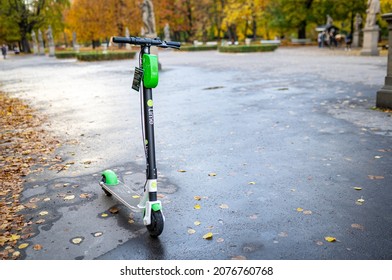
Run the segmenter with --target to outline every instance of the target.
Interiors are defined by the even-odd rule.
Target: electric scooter
[[[146,181],[144,185],[144,190],[141,196],[137,195],[131,188],[119,180],[115,172],[111,170],[105,170],[102,174],[102,178],[100,185],[107,196],[113,196],[132,211],[143,212],[143,222],[152,237],[157,237],[163,232],[165,218],[162,209],[162,203],[157,198],[157,172],[155,152],[154,123],[152,89],[158,85],[158,59],[156,55],[150,54],[150,48],[154,46],[162,48],[167,48],[180,49],[181,42],[167,42],[157,38],[123,37],[113,37],[112,41],[116,43],[137,45],[141,47],[139,59],[139,66],[135,70],[132,88],[140,92],[140,99],[142,115],[142,121],[143,139],[145,148],[146,162]]]

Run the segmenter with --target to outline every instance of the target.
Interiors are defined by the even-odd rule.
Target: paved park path
[[[314,48],[281,48],[272,53],[240,54],[221,54],[213,51],[192,53],[163,51],[159,55],[164,69],[160,74],[160,84],[154,95],[157,154],[161,194],[166,220],[164,232],[157,240],[150,239],[139,214],[132,215],[114,200],[105,196],[98,185],[101,171],[107,168],[115,169],[126,183],[140,189],[143,183],[144,159],[140,128],[139,95],[131,89],[132,72],[137,60],[89,63],[35,56],[13,57],[0,61],[0,89],[24,100],[48,117],[47,129],[64,143],[56,152],[70,168],[61,171],[45,170],[28,176],[23,195],[24,203],[39,197],[38,208],[26,211],[26,217],[34,222],[42,218],[39,213],[46,210],[45,223],[34,225],[35,235],[28,240],[32,244],[41,244],[43,249],[36,252],[30,245],[23,254],[24,259],[319,259],[392,259],[392,114],[374,110],[376,91],[382,86],[386,72],[386,57],[361,57],[340,51],[321,50]],[[208,232],[214,233],[211,241],[201,238]],[[337,242],[327,242],[325,237],[334,237]],[[193,209],[197,203],[202,208]]]

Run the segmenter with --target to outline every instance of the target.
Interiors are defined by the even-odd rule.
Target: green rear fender
[[[117,185],[119,182],[117,176],[114,171],[110,170],[105,170],[102,174],[102,175],[105,179],[105,183],[110,186]]]

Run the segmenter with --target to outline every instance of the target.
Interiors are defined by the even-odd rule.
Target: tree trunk
[[[307,22],[306,20],[302,20],[298,28],[298,39],[305,39],[306,37],[306,30]]]
[[[21,47],[22,47],[21,51],[25,53],[31,53],[31,51],[29,43],[25,32],[24,32],[20,35],[22,35],[21,43]]]

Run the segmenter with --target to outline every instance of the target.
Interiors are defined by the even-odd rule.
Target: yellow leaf
[[[83,240],[83,238],[79,237],[75,237],[77,238],[73,238],[71,241],[72,243],[77,245],[81,243]]]
[[[185,173],[186,171],[187,170],[179,169],[180,170],[176,170],[181,173]]]
[[[109,216],[108,215],[107,213],[103,213],[102,212],[101,217],[105,218]]]
[[[196,226],[198,226],[202,223],[199,221],[195,221],[194,224]]]
[[[212,239],[213,235],[213,233],[209,232],[207,234],[203,235],[203,239]]]
[[[64,197],[64,200],[73,200],[75,197],[75,195],[68,195]]]
[[[215,173],[209,173],[208,176],[213,177],[217,176],[217,174]]]
[[[23,243],[19,245],[18,248],[19,249],[23,249],[28,247],[29,245],[29,243]]]
[[[11,234],[10,240],[12,241],[19,240],[20,239],[20,235],[14,234],[12,236]]]
[[[202,208],[201,207],[199,204],[196,204],[194,207],[194,209],[198,210]]]
[[[141,197],[138,195],[133,195],[132,198],[137,199]]]
[[[358,190],[359,191],[363,189],[360,187],[354,187],[354,190]]]
[[[334,237],[329,236],[325,237],[325,240],[329,242],[335,242],[336,240],[336,238]]]
[[[298,207],[296,210],[299,212],[303,212],[305,210],[302,208]]]

